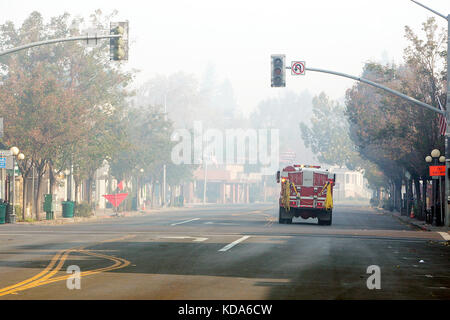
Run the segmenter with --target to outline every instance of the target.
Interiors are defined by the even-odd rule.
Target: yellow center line
[[[120,258],[104,255],[83,250],[82,253],[84,253],[90,255],[98,256],[115,262],[114,264],[108,267],[101,268],[83,272],[80,273],[80,277],[92,275],[108,271],[110,271],[126,267],[131,263],[127,260]],[[41,285],[51,283],[68,279],[71,275],[66,275],[58,277],[57,277],[38,284]]]
[[[97,253],[83,249],[88,246],[84,246],[78,248],[63,250],[57,253],[46,268],[38,274],[19,283],[0,289],[0,296],[2,296],[29,289],[46,284],[67,279],[71,276],[71,274],[50,279],[53,276],[61,269],[71,252],[77,252],[106,259],[115,262],[113,265],[80,273],[80,277],[91,275],[126,267],[131,263],[128,260]],[[123,240],[134,237],[136,235],[128,235],[120,238],[105,240],[98,243],[100,243],[105,243]],[[97,243],[89,245],[92,246],[99,244]],[[58,261],[60,262],[54,267]]]
[[[48,272],[51,270],[58,260],[60,256],[64,251],[65,250],[63,250],[54,255],[54,256],[51,260],[50,264],[42,271],[38,274],[30,278],[16,284],[0,289],[0,293],[23,285],[33,281],[43,276]]]
[[[48,279],[61,269],[63,265],[69,254],[76,250],[67,250],[64,254],[60,259],[58,264],[52,271],[48,273],[44,276],[25,285],[20,286],[14,289],[9,290],[5,292],[0,293],[0,297],[1,296],[29,289],[41,285],[40,283]]]

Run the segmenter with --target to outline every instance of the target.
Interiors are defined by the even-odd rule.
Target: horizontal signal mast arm
[[[64,38],[45,40],[28,44],[21,46],[13,48],[0,52],[0,56],[26,49],[33,47],[50,44],[62,42],[72,41],[85,40],[93,40],[109,38],[118,38],[122,36],[120,35],[102,35],[100,36],[84,36],[76,37]]]
[[[331,74],[352,79],[358,81],[362,82],[375,87],[379,88],[397,96],[415,104],[440,114],[445,115],[445,111],[439,109],[427,104],[394,90],[364,78],[354,76],[343,73],[322,69],[314,68],[309,68],[305,67],[305,70],[311,71]]]

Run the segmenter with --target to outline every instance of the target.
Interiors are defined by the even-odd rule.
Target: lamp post
[[[12,195],[11,199],[12,205],[12,214],[10,217],[10,223],[15,223],[16,219],[15,210],[15,159],[17,155],[18,157],[20,150],[16,147],[14,146],[10,148],[11,153],[13,157],[13,174],[12,183],[13,181],[12,190]],[[20,155],[23,156],[23,154]]]
[[[441,176],[432,176],[433,181],[432,186],[432,209],[432,215],[430,223],[432,224],[435,216],[436,218],[436,222],[438,225],[442,223],[443,214],[445,206],[444,200],[445,200],[442,194],[442,181]],[[440,163],[444,165],[446,161],[446,157],[441,155],[440,151],[437,149],[433,149],[430,155],[425,158],[425,161],[430,165],[436,166]],[[439,203],[439,213],[437,210],[437,203]],[[439,180],[436,182],[433,180]]]

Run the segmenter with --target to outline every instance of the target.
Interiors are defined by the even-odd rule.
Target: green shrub
[[[24,221],[20,215],[20,217],[18,216],[16,220],[18,222],[36,222],[37,220],[35,218],[31,217],[26,217]]]
[[[22,216],[22,206],[20,205],[15,205],[15,212],[16,216]]]
[[[93,211],[90,205],[86,202],[81,202],[83,203],[76,203],[74,209],[74,216],[79,217],[89,217],[93,215]]]

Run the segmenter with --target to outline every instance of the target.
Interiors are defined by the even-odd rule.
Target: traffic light
[[[121,35],[121,37],[115,38],[110,38],[110,60],[120,61],[121,60],[128,60],[128,22],[111,22],[110,27],[110,35]]]
[[[285,55],[271,55],[271,87],[284,87],[286,86],[285,75]]]

